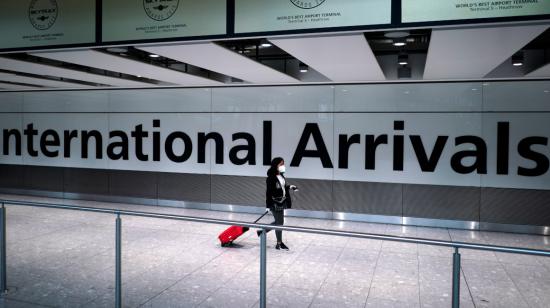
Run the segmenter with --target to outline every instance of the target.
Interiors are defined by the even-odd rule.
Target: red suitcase
[[[220,241],[222,247],[226,247],[231,245],[233,242],[235,240],[243,234],[249,230],[249,228],[248,227],[236,226],[230,226],[230,227],[221,233],[218,237]],[[256,223],[268,213],[268,211],[267,210],[265,213],[261,215],[258,219],[253,222]]]

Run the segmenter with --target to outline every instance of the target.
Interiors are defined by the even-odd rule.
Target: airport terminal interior
[[[550,0],[337,0],[76,0],[2,0],[0,4],[0,307],[278,307],[550,307]]]

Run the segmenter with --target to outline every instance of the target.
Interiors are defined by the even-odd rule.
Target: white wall
[[[41,132],[47,129],[54,129],[62,136],[64,130],[100,130],[104,140],[104,152],[107,147],[109,131],[122,130],[129,134],[140,123],[150,134],[143,144],[150,157],[149,161],[138,161],[134,151],[134,139],[130,138],[130,160],[109,160],[104,153],[102,158],[81,159],[79,139],[72,142],[70,159],[63,157],[63,138],[61,138],[60,157],[30,157],[26,151],[26,137],[22,138],[22,156],[15,155],[13,137],[10,142],[11,154],[4,156],[0,148],[0,164],[18,164],[210,174],[264,176],[267,167],[263,165],[263,121],[273,121],[272,155],[285,157],[289,175],[296,178],[398,183],[543,189],[550,189],[550,176],[548,171],[539,176],[522,176],[517,174],[517,167],[532,168],[535,162],[520,155],[516,147],[523,138],[537,136],[548,139],[550,135],[550,81],[530,82],[472,83],[439,83],[315,86],[245,87],[182,89],[154,89],[132,90],[10,92],[0,92],[0,130],[16,128],[22,131],[30,122]],[[465,135],[482,137],[487,146],[487,173],[460,174],[451,168],[451,158],[456,152],[476,149],[472,144],[455,145],[455,138]],[[318,158],[304,158],[299,167],[289,166],[306,123],[317,123],[334,168],[326,168]],[[162,144],[160,162],[152,161],[152,131],[160,131],[162,141],[173,131],[183,131],[191,138],[193,145],[191,157],[185,163],[174,163],[167,158]],[[410,140],[410,135],[419,135],[429,156],[439,135],[449,137],[434,172],[422,171]],[[234,165],[229,160],[229,151],[235,146],[244,144],[244,140],[232,141],[232,135],[238,132],[251,133],[255,139],[256,165]],[[503,175],[496,172],[497,122],[510,122],[509,174]],[[224,164],[215,164],[213,142],[209,142],[205,163],[198,163],[197,142],[199,132],[219,132],[224,138]],[[365,170],[365,135],[387,135],[388,144],[380,145],[376,153],[376,170]],[[339,168],[339,134],[360,134],[360,143],[350,146],[348,168]],[[404,170],[393,170],[393,135],[404,135]],[[549,159],[550,149],[549,145],[534,145],[530,148]],[[394,121],[405,121],[405,129],[401,131],[394,130]],[[181,141],[174,146],[175,153],[183,153],[183,146]],[[152,128],[153,119],[161,119],[161,129]],[[307,150],[315,149],[313,141],[309,140]],[[473,158],[465,158],[464,165],[473,163]],[[4,136],[0,133],[0,144],[4,143]]]

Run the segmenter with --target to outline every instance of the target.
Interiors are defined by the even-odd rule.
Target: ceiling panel
[[[26,86],[14,84],[4,83],[6,82],[0,82],[0,89],[11,90],[26,90],[39,89],[38,87]],[[0,78],[1,80],[1,76]]]
[[[550,63],[547,64],[537,69],[526,75],[526,77],[550,77]]]
[[[447,30],[441,29],[433,29],[424,74],[424,79],[451,79],[474,78],[482,78],[547,29],[549,25],[532,25],[528,26],[520,26],[456,29]]]
[[[322,74],[331,80],[338,82],[361,81],[376,81],[385,80],[384,74],[368,43],[363,34],[319,37],[299,38],[270,39],[270,41],[285,51]]]
[[[238,78],[251,83],[295,83],[299,81],[292,77],[237,53],[219,45],[214,43],[202,43],[198,44],[172,45],[163,46],[139,47],[142,50],[182,62],[190,64],[229,76]]]
[[[124,87],[151,86],[151,84],[147,83],[100,75],[84,72],[38,63],[36,63],[0,57],[0,69],[27,73],[32,74],[48,76],[53,76],[101,84],[107,85]]]
[[[172,84],[187,86],[210,85],[217,85],[221,84],[220,82],[170,69],[126,58],[121,56],[117,56],[93,50],[79,50],[77,51],[49,52],[31,54],[32,55],[81,65],[91,67],[138,76],[142,76],[147,78],[161,81]]]
[[[80,84],[63,81],[54,80],[38,78],[6,73],[0,73],[0,82],[5,81],[28,84],[46,87],[63,88],[94,88],[93,86],[89,86]]]

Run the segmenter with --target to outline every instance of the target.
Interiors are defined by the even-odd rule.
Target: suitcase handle
[[[256,223],[260,220],[268,213],[269,213],[269,210],[266,209],[266,210],[259,218],[254,221],[254,223]]]

